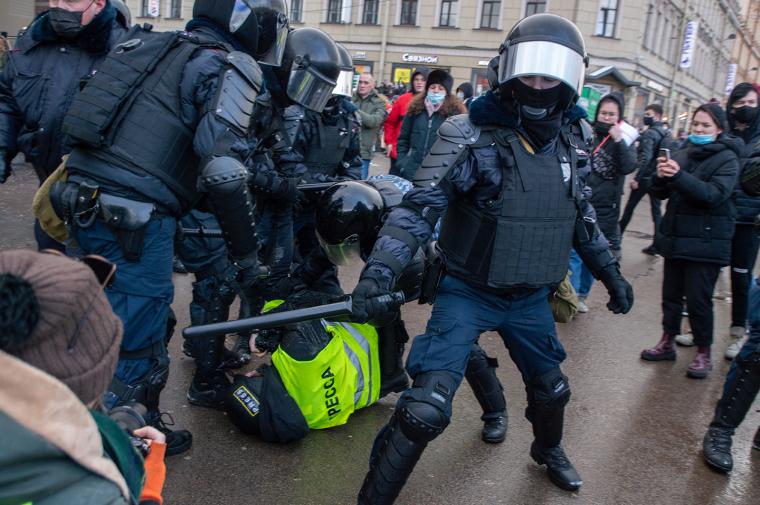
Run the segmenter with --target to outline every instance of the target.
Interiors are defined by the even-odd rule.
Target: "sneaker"
[[[732,326],[730,329],[730,334],[729,334],[731,341],[729,345],[726,350],[724,355],[727,360],[733,360],[737,356],[742,345],[743,338],[745,334],[745,328],[740,326]]]
[[[578,490],[582,484],[581,478],[565,453],[561,446],[550,448],[539,448],[534,441],[529,452],[531,456],[538,465],[546,465],[549,478],[553,483],[564,490],[573,491]]]
[[[707,377],[712,368],[710,356],[710,351],[709,347],[700,346],[694,359],[687,370],[687,376],[692,378],[703,379]]]
[[[675,341],[678,345],[686,347],[690,347],[694,346],[693,334],[689,333],[683,333],[685,334],[680,334],[675,337]]]
[[[653,244],[641,250],[642,253],[652,256],[658,256],[658,252]]]
[[[187,430],[173,430],[168,427],[173,426],[174,422],[172,416],[166,412],[162,412],[156,420],[150,424],[166,435],[166,447],[165,456],[171,456],[183,453],[190,449],[192,445],[192,434]],[[168,423],[163,419],[168,418]]]
[[[577,312],[580,313],[586,313],[590,310],[585,302],[585,297],[579,297],[578,309]]]

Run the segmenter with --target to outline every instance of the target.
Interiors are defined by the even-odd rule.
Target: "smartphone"
[[[663,157],[667,159],[666,160],[670,161],[670,149],[666,148],[660,148],[659,151],[659,157]]]

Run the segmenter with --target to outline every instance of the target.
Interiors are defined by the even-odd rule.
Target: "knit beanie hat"
[[[695,116],[698,111],[703,111],[710,115],[716,124],[721,130],[726,131],[727,127],[727,118],[726,114],[724,110],[719,103],[709,103],[709,102],[699,106],[694,113]]]
[[[427,92],[430,86],[434,84],[438,84],[442,85],[445,89],[447,94],[451,94],[453,83],[453,79],[451,75],[444,70],[439,69],[435,69],[430,72],[427,77],[425,90]]]
[[[87,264],[60,255],[23,250],[0,252],[0,349],[57,378],[65,384],[86,404],[100,397],[110,384],[116,368],[123,329],[121,321],[114,313],[93,270]]]

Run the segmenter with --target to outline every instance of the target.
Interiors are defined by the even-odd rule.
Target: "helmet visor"
[[[586,65],[583,56],[563,45],[547,41],[528,41],[509,46],[506,50],[502,51],[499,61],[499,83],[503,84],[512,79],[522,76],[541,76],[559,80],[565,83],[579,95],[582,90],[585,74]]]
[[[355,258],[361,260],[361,253],[360,242],[358,234],[353,234],[337,244],[329,244],[317,231],[316,235],[321,246],[327,257],[334,265],[341,266],[348,266]]]
[[[288,20],[285,14],[279,13],[277,17],[277,23],[275,40],[267,52],[257,58],[256,59],[259,64],[278,67],[281,65],[282,60],[285,50],[286,43],[289,30]]]
[[[341,71],[337,80],[337,83],[333,91],[333,95],[340,95],[348,97],[352,96],[353,85],[353,81],[354,71]]]
[[[294,62],[289,78],[287,86],[287,94],[290,99],[313,111],[322,112],[336,85],[335,81],[325,76],[312,65],[306,66],[301,65],[297,62]]]

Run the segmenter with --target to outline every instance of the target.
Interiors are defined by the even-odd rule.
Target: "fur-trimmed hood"
[[[513,108],[511,104],[504,103],[493,90],[489,90],[486,94],[473,101],[470,107],[469,116],[473,124],[481,126],[484,125],[493,125],[511,128],[517,128],[519,117],[517,111]],[[564,124],[574,123],[580,120],[588,117],[587,111],[577,105],[573,105],[564,115]]]
[[[461,100],[456,95],[448,94],[443,103],[436,113],[441,113],[444,117],[448,117],[459,114],[463,114],[467,112],[465,107]],[[426,94],[424,93],[419,93],[413,97],[409,104],[407,112],[408,115],[417,115],[426,112],[424,101]]]

